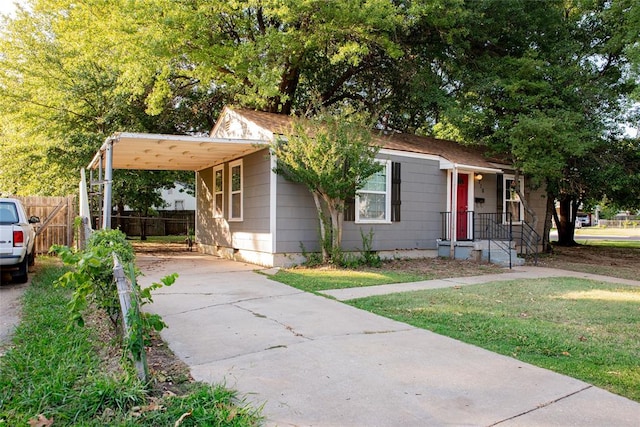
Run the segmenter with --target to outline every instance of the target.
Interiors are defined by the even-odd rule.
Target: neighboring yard
[[[553,254],[540,256],[539,265],[545,267],[559,268],[569,270],[604,275],[633,280],[640,280],[640,241],[613,241],[591,240],[585,244],[573,247],[555,247]]]

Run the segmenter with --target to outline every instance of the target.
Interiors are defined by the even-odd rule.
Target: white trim
[[[458,217],[456,213],[459,209],[457,197],[459,175],[467,175],[467,211],[475,211],[475,190],[474,171],[466,170],[460,170],[456,168],[447,172],[447,212],[451,212],[450,225],[450,229],[446,231],[447,237],[451,240],[457,241],[458,229]],[[470,222],[467,226],[467,238],[469,238],[473,228]],[[468,216],[467,220],[471,220]],[[454,181],[454,175],[455,177],[455,184]]]
[[[385,178],[386,182],[385,184],[385,192],[377,191],[367,191],[359,190],[355,198],[355,224],[391,224],[391,160],[384,160],[376,159],[376,162],[384,164],[386,173]],[[381,220],[379,219],[360,219],[360,201],[359,192],[363,192],[373,194],[385,194],[385,218]]]
[[[239,222],[243,221],[243,202],[244,196],[243,192],[244,180],[244,176],[243,159],[240,159],[229,163],[229,175],[228,186],[229,190],[228,197],[228,222]],[[232,191],[233,182],[233,169],[238,166],[240,167],[240,190]],[[240,195],[240,215],[236,217],[233,216],[233,197],[236,193]]]
[[[445,170],[452,170],[455,168],[474,171],[477,172],[503,173],[503,169],[497,169],[486,167],[472,165],[462,164],[455,163],[445,159],[442,159],[440,163],[440,169]]]
[[[213,190],[212,213],[212,218],[224,218],[224,208],[225,204],[224,201],[225,186],[224,171],[224,164],[214,166],[213,171]],[[217,190],[216,185],[216,176],[217,172],[221,172],[222,181],[221,185],[222,187],[220,191]],[[222,195],[221,196],[221,200],[220,213],[217,213],[217,202],[216,204],[218,194]]]
[[[258,124],[227,106],[225,106],[210,134],[210,137],[227,139],[225,138],[260,141],[268,144],[270,142],[274,140],[275,136],[272,131]]]
[[[277,181],[278,175],[274,172],[276,165],[277,160],[275,154],[270,154],[270,217],[269,221],[270,225],[271,237],[272,242],[271,243],[272,253],[276,253],[277,239],[276,241],[277,233]]]
[[[502,196],[503,206],[504,219],[506,220],[507,206],[507,198],[506,200],[507,188],[506,181],[508,180],[515,181],[515,175],[511,174],[503,174],[503,192]],[[519,209],[519,214],[520,220],[514,220],[512,224],[521,224],[524,219],[524,206],[522,200],[518,200],[520,206]],[[524,180],[522,177],[519,182],[521,193],[524,194]]]
[[[383,148],[379,150],[379,154],[392,155],[402,157],[420,159],[427,160],[442,161],[443,159],[441,156],[421,153],[417,153],[398,150],[388,149]]]

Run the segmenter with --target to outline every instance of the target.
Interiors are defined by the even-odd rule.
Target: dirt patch
[[[424,258],[420,259],[403,259],[383,261],[382,265],[378,268],[367,268],[369,267],[358,268],[358,270],[369,270],[373,271],[378,270],[383,270],[400,271],[410,273],[419,274],[436,279],[437,278],[463,277],[468,276],[491,274],[498,274],[506,271],[504,268],[493,264],[461,260],[454,260],[446,258]]]
[[[188,366],[178,358],[175,355],[157,333],[154,333],[145,347],[150,379],[150,386],[149,391],[152,396],[159,397],[169,393],[179,395],[186,393],[189,384],[193,382]],[[88,310],[84,317],[87,326],[95,332],[95,347],[101,359],[102,371],[113,373],[121,372],[124,355],[121,340],[116,329],[104,310]]]
[[[538,265],[545,267],[557,268],[581,272],[591,273],[632,280],[640,280],[640,248],[630,248],[599,246],[581,245],[571,247],[566,247],[554,246],[552,254],[544,254],[539,257]]]
[[[136,253],[145,254],[152,254],[165,255],[169,254],[173,256],[178,256],[188,254],[190,253],[185,237],[185,243],[165,242],[148,242],[132,241],[131,243]]]
[[[180,395],[186,393],[188,389],[188,385],[194,381],[190,374],[190,370],[188,366],[174,354],[158,334],[154,334],[151,339],[150,345],[146,346],[147,361],[151,378],[152,390],[152,394],[156,396],[161,396],[170,393]]]

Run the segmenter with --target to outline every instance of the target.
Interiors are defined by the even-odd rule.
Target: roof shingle
[[[494,165],[486,154],[484,147],[463,145],[454,141],[401,133],[392,133],[384,134],[380,133],[374,136],[373,141],[380,144],[385,149],[414,153],[439,156],[455,164],[494,169]],[[257,125],[275,134],[280,135],[290,132],[292,124],[292,117],[287,115],[261,112],[248,109],[232,109],[238,114]]]

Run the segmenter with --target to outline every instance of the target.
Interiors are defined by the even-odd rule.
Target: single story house
[[[283,115],[226,107],[208,138],[142,134],[116,134],[107,140],[90,165],[90,169],[128,168],[137,169],[177,169],[194,170],[196,174],[196,242],[200,251],[266,266],[284,266],[301,263],[304,252],[319,251],[319,226],[313,198],[305,187],[288,181],[273,172],[275,161],[268,148],[270,143],[290,130],[291,118]],[[346,252],[362,250],[362,233],[373,235],[371,249],[383,257],[410,257],[449,256],[460,258],[482,257],[505,263],[502,253],[509,257],[509,265],[516,261],[515,250],[538,245],[537,241],[527,245],[521,242],[518,233],[531,235],[523,206],[513,188],[514,177],[509,165],[497,163],[484,156],[481,150],[461,145],[455,142],[399,133],[374,135],[373,142],[381,145],[378,158],[386,167],[372,179],[377,183],[360,191],[345,213],[343,248]],[[530,204],[539,214],[541,229],[546,207],[545,192],[531,190],[525,180],[521,180],[521,187]]]

